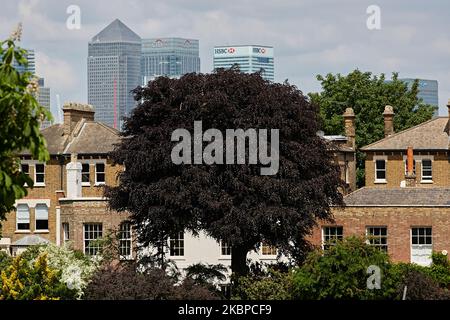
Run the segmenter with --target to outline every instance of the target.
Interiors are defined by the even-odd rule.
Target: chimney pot
[[[77,124],[77,123],[83,119],[90,120],[88,121],[93,121],[95,112],[92,105],[77,103],[70,102],[63,105],[64,121],[64,135],[70,135]]]
[[[393,121],[394,115],[393,107],[389,105],[386,105],[383,113],[384,121],[384,134],[385,138],[390,136],[395,133],[394,129],[394,125]]]
[[[409,187],[415,187],[416,185],[416,176],[414,173],[414,156],[413,147],[409,146],[407,150],[407,169],[406,178],[406,186]]]
[[[343,115],[344,118],[345,132],[347,139],[347,145],[352,148],[355,149],[356,145],[355,138],[356,135],[355,130],[355,116],[354,111],[351,107],[347,108],[344,114]]]

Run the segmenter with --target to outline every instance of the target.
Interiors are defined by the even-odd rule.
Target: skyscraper
[[[267,80],[274,81],[274,51],[273,47],[256,45],[236,45],[234,46],[220,46],[214,47],[214,69],[221,68],[229,68],[236,64],[237,64],[242,72],[248,73],[261,72],[262,77]]]
[[[26,49],[27,51],[25,58],[26,58],[28,62],[28,66],[19,65],[15,60],[13,63],[13,65],[16,69],[17,70],[22,73],[25,72],[29,72],[33,74],[34,75],[36,71],[35,66],[35,54],[34,50],[30,49]]]
[[[49,111],[51,111],[50,94],[50,89],[49,87],[45,87],[45,83],[43,78],[39,78],[38,82],[39,86],[39,93],[37,98],[38,102],[40,105],[45,107]],[[41,123],[41,129],[47,128],[51,125],[51,121],[47,120],[46,120]]]
[[[135,106],[135,102],[132,93],[129,92],[140,85],[141,45],[141,38],[124,24],[120,20],[116,19],[98,34],[94,36],[88,46],[88,103],[94,106],[95,110],[95,119],[120,130],[123,117],[128,115]]]
[[[199,41],[194,39],[176,38],[152,38],[152,39],[142,39],[142,56],[141,69],[142,81],[144,85],[150,80],[162,75],[172,78],[178,78],[187,73],[196,72],[200,72]]]
[[[419,88],[418,98],[422,98],[424,103],[432,105],[438,107],[438,80],[431,80],[419,79]],[[405,78],[403,79],[399,79],[407,84],[410,89],[415,81],[415,79],[410,78]],[[438,114],[438,109],[435,110],[435,116],[439,115]]]

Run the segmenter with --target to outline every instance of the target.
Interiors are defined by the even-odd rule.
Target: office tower
[[[98,34],[92,38],[88,46],[88,103],[94,106],[95,110],[95,119],[117,129],[121,129],[123,116],[128,116],[135,105],[133,95],[130,91],[140,85],[141,43],[141,38],[124,24],[120,20],[116,19]]]
[[[21,73],[28,72],[29,72],[34,75],[36,71],[35,70],[35,55],[34,50],[24,49],[27,51],[25,55],[26,60],[27,59],[28,64],[27,66],[19,65],[14,59],[12,64],[15,69]],[[2,57],[0,55],[0,62],[2,61]]]
[[[256,45],[236,45],[234,46],[220,46],[214,47],[214,69],[223,68],[229,68],[236,64],[237,64],[242,72],[248,73],[261,72],[262,77],[267,80],[274,81],[274,51],[273,47]]]
[[[142,39],[142,53],[141,72],[143,85],[147,85],[147,82],[159,76],[166,76],[172,78],[178,78],[185,74],[195,72],[200,72],[199,41],[194,39],[176,38],[152,38],[152,39]]]
[[[418,90],[419,88],[418,98],[422,98],[424,103],[432,105],[438,107],[438,80],[431,80],[419,79],[419,85]],[[408,88],[411,88],[415,80],[416,79],[410,78],[406,78],[402,79],[398,79],[408,84]],[[438,114],[438,109],[435,110],[435,116],[439,115]]]
[[[48,109],[47,110],[51,112],[50,93],[50,89],[49,87],[45,87],[45,83],[43,78],[39,78],[38,82],[39,88],[39,93],[37,98],[38,102],[41,106],[43,106]],[[51,121],[47,120],[46,120],[41,123],[41,129],[47,128],[51,125]]]

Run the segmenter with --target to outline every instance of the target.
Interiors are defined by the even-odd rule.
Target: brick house
[[[318,245],[323,245],[329,240],[354,235],[368,236],[368,242],[387,251],[394,261],[412,262],[423,265],[429,265],[432,251],[450,250],[450,160],[449,117],[438,117],[406,130],[395,133],[393,125],[394,112],[392,107],[388,106],[384,110],[385,138],[362,148],[361,151],[365,153],[366,186],[347,195],[344,199],[346,206],[343,210],[334,209],[335,223],[331,224],[322,221],[312,236],[312,242]],[[450,113],[450,100],[448,105]]]
[[[103,186],[107,184],[112,185],[116,183],[117,173],[121,168],[112,164],[107,154],[119,140],[119,131],[94,120],[93,106],[71,103],[63,106],[64,123],[53,125],[41,131],[47,143],[50,159],[47,163],[40,163],[32,159],[30,154],[26,151],[20,154],[22,171],[28,173],[34,182],[34,186],[25,198],[16,201],[16,210],[7,214],[7,220],[2,222],[2,237],[0,241],[0,248],[8,251],[14,255],[20,252],[30,245],[50,242],[60,245],[70,240],[74,248],[89,253],[95,253],[96,248],[91,248],[88,242],[104,235],[109,230],[123,229],[123,234],[129,237],[129,225],[120,223],[125,219],[124,215],[112,214],[106,209],[106,201],[103,197]],[[123,243],[125,248],[130,242],[127,238]]]

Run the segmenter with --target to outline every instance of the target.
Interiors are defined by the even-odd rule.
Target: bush
[[[252,300],[291,300],[293,296],[292,290],[293,290],[292,272],[282,272],[269,268],[267,272],[257,275],[251,275],[246,277],[242,277],[237,280],[233,289],[233,299]]]
[[[392,266],[387,255],[376,247],[366,244],[363,238],[351,237],[338,242],[331,246],[325,251],[315,251],[310,254],[303,266],[295,271],[293,277],[293,283],[294,297],[297,299],[311,299],[315,300],[326,299],[378,299],[389,298],[397,293],[397,282],[391,275],[390,270]],[[368,267],[372,265],[379,267],[381,272],[381,289],[368,289],[367,284],[370,274],[367,273]]]
[[[41,254],[34,262],[30,262],[21,256],[14,259],[10,265],[1,271],[1,275],[0,300],[45,300],[74,299],[76,296],[76,291],[67,288],[65,284],[61,282],[61,275],[60,271],[49,268],[46,254]]]
[[[149,268],[144,271],[138,271],[138,266],[134,263],[110,265],[99,270],[95,275],[89,284],[86,289],[84,298],[88,300],[170,300],[181,299],[200,300],[217,299],[217,296],[206,287],[196,284],[193,280],[188,278],[177,286],[174,278],[166,274],[163,269],[155,268]]]
[[[46,254],[49,267],[60,272],[61,276],[61,282],[65,284],[68,288],[73,289],[77,292],[77,298],[82,298],[83,292],[91,278],[99,267],[100,267],[101,257],[95,257],[91,258],[83,254],[73,250],[66,246],[57,246],[53,244],[48,244],[44,245],[34,246],[28,248],[21,256],[24,259],[32,263],[40,256]]]

